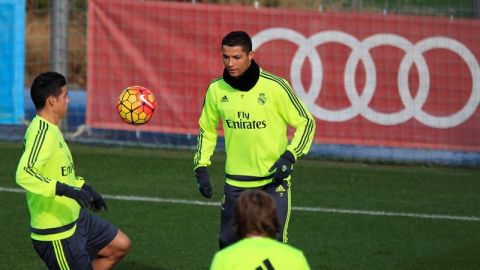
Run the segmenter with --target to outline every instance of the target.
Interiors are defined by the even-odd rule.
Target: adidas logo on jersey
[[[226,95],[222,97],[221,102],[228,102],[229,101]]]

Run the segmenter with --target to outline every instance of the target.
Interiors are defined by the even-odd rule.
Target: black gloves
[[[80,188],[67,185],[63,183],[57,181],[56,186],[56,195],[61,196],[65,196],[75,200],[83,208],[87,208],[93,211],[97,212],[103,209],[107,210],[107,206],[102,196],[91,187],[85,184]]]
[[[275,172],[273,176],[273,182],[279,184],[286,178],[290,175],[293,169],[293,163],[295,162],[295,158],[291,152],[287,150],[286,150],[274,164],[270,169],[269,172]]]
[[[93,204],[94,200],[93,196],[85,189],[80,188],[67,185],[57,181],[56,186],[56,195],[61,196],[65,196],[75,200],[82,208],[87,208],[92,209]]]
[[[93,202],[92,209],[94,212],[99,212],[102,208],[106,211],[108,211],[107,205],[106,204],[102,196],[97,192],[90,186],[86,184],[85,184],[81,187],[85,190],[88,191],[93,198]]]
[[[208,174],[207,167],[202,166],[195,169],[195,175],[197,179],[197,186],[200,192],[203,196],[207,198],[211,198],[212,196],[212,189]]]

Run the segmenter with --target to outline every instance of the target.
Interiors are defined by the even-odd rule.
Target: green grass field
[[[294,208],[289,228],[289,243],[303,250],[312,269],[480,269],[480,168],[453,168],[428,166],[372,165],[359,163],[331,162],[304,159],[296,164],[292,193]],[[129,235],[133,243],[130,253],[115,269],[208,269],[212,256],[217,249],[217,236],[219,224],[219,206],[203,204],[210,201],[200,196],[196,189],[192,169],[192,152],[139,148],[99,147],[71,144],[77,174],[86,178],[99,192],[106,194],[109,211],[100,214]],[[17,189],[14,176],[21,149],[20,143],[0,142],[0,212],[2,243],[0,247],[0,269],[43,269],[43,262],[35,255],[28,233],[28,215],[24,194],[10,189]],[[210,202],[219,202],[223,181],[223,154],[215,154],[211,171],[215,196]],[[124,195],[133,197],[112,197],[115,195]]]

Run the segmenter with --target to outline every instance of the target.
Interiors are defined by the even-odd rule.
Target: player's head
[[[247,70],[250,65],[253,58],[252,43],[250,36],[246,32],[242,31],[234,31],[229,33],[223,38],[222,43],[222,50],[223,62],[226,69],[230,76],[237,78],[241,76]]]
[[[34,104],[37,111],[39,111],[45,108],[45,106],[56,106],[55,110],[56,109],[62,110],[64,108],[66,110],[68,103],[68,99],[66,85],[66,81],[65,77],[61,74],[56,72],[49,71],[44,73],[39,74],[34,80],[30,90],[31,98]]]
[[[275,238],[276,234],[279,230],[280,226],[276,213],[276,207],[274,199],[271,196],[264,192],[259,190],[251,189],[242,192],[237,201],[235,208],[235,221],[238,235],[242,238],[252,235],[267,236],[271,238]]]
[[[250,37],[246,32],[242,31],[233,31],[225,35],[225,36],[222,41],[222,47],[227,46],[231,47],[240,46],[244,52],[248,54],[248,53],[252,51],[252,42]]]

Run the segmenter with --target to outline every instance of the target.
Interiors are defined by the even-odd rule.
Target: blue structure
[[[0,86],[0,124],[20,124],[24,118],[24,88],[25,28],[26,13],[25,0],[0,0]]]

